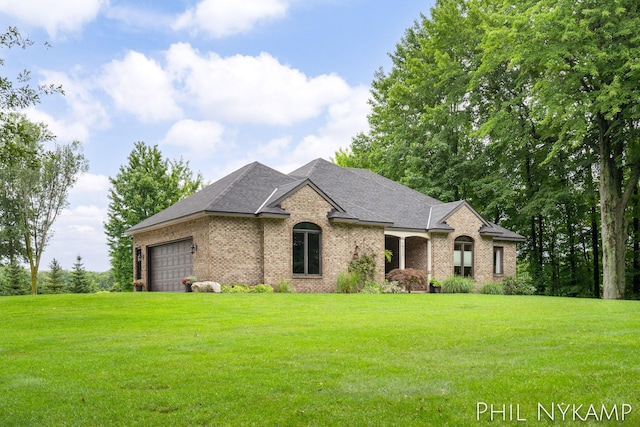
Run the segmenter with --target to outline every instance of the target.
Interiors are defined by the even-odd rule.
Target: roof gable
[[[239,169],[215,182],[207,187],[143,221],[128,230],[127,235],[149,228],[154,228],[163,224],[199,215],[210,214],[253,215],[267,197],[272,193],[274,188],[294,181],[294,179],[273,169],[256,162],[254,162]]]

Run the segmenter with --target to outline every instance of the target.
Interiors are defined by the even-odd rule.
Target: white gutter
[[[428,219],[427,225],[426,229],[429,230],[430,226],[430,222],[432,211],[432,206],[430,206],[430,209]]]

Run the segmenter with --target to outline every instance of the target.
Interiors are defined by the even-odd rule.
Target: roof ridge
[[[236,173],[240,171],[239,175],[230,182],[207,206],[207,208],[211,208],[214,204],[226,195],[227,195],[229,191],[233,188],[233,186],[259,165],[261,165],[259,162],[255,161],[235,171]]]
[[[344,169],[364,179],[371,179],[357,172],[362,171],[369,175],[375,175],[378,177],[383,178],[383,182],[380,182],[379,184],[391,190],[395,190],[392,185],[401,186],[413,192],[426,197],[435,201],[436,203],[433,204],[429,203],[428,206],[431,206],[445,203],[429,195],[396,181],[395,181],[380,174],[372,171],[365,168],[360,168],[346,167]]]

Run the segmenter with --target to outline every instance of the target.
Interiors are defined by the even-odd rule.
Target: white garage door
[[[182,283],[182,279],[193,274],[192,257],[191,251],[192,239],[189,239],[157,246],[150,248],[150,290],[157,292],[185,292],[185,287]]]

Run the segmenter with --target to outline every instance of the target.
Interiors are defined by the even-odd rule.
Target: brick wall
[[[212,217],[210,229],[210,249],[207,259],[209,270],[209,277],[206,279],[225,284],[231,284],[235,283],[255,285],[263,282],[262,224],[255,218],[229,217]]]
[[[474,279],[478,287],[487,282],[500,280],[504,276],[514,275],[516,268],[516,246],[514,242],[494,241],[492,237],[481,236],[478,230],[484,224],[468,207],[463,206],[445,221],[455,230],[451,233],[432,233],[432,277],[442,280],[452,276],[454,271],[453,260],[454,240],[461,236],[467,236],[473,239],[474,247],[473,261]],[[494,276],[493,253],[494,246],[504,247],[504,275]]]
[[[330,292],[334,291],[338,274],[342,271],[346,271],[356,245],[375,252],[379,255],[377,280],[384,280],[384,229],[380,227],[371,227],[358,225],[332,224],[327,218],[327,213],[332,209],[331,205],[310,186],[305,186],[282,202],[282,207],[292,215],[278,225],[265,222],[264,240],[265,244],[265,258],[272,262],[265,262],[265,281],[276,283],[283,278],[291,280],[297,292]],[[300,222],[311,222],[322,228],[322,277],[293,276],[292,271],[292,251],[293,227]]]
[[[419,269],[424,271],[428,271],[427,260],[427,246],[428,242],[427,239],[419,237],[407,237],[405,240],[405,268],[410,268]]]

